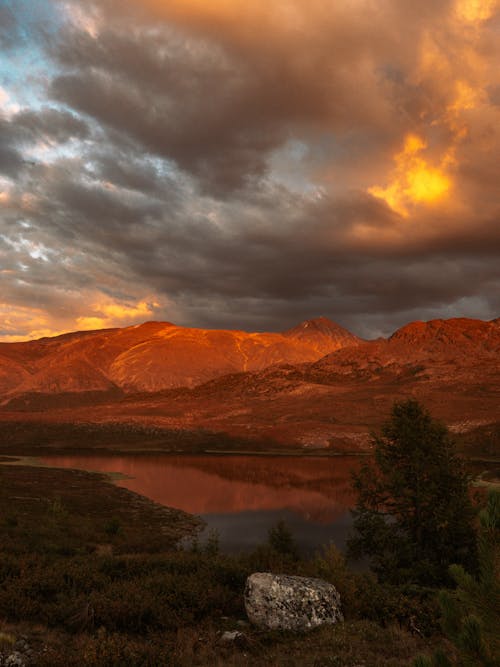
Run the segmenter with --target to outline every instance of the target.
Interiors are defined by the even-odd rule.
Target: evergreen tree
[[[433,419],[417,401],[409,400],[393,406],[391,418],[373,440],[375,461],[364,466],[352,479],[358,495],[356,507],[353,512],[355,533],[349,542],[350,554],[356,557],[366,555],[370,557],[371,565],[382,581],[393,583],[414,583],[426,585],[438,585],[449,581],[448,568],[452,562],[473,569],[475,564],[475,536],[473,525],[474,511],[468,495],[468,477],[461,461],[455,453],[453,443],[446,427]]]
[[[487,505],[480,515],[479,556],[479,569],[477,578],[469,574],[460,565],[451,565],[450,572],[457,585],[456,591],[441,591],[440,602],[443,618],[443,629],[456,648],[456,656],[450,657],[437,653],[431,658],[421,657],[414,662],[414,667],[450,667],[455,664],[464,667],[500,667],[500,491],[490,491]]]

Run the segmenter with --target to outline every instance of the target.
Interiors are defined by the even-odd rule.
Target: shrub
[[[122,527],[119,518],[113,517],[106,522],[104,528],[106,534],[110,537],[116,535],[120,532]]]
[[[279,554],[290,557],[294,559],[298,559],[298,548],[291,532],[284,521],[280,520],[276,525],[269,530],[268,537],[268,544],[270,548]]]

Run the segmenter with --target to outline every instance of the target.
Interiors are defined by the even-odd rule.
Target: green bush
[[[117,535],[121,531],[122,527],[121,521],[118,518],[114,517],[105,522],[104,529],[106,534],[111,537]]]
[[[269,530],[268,537],[268,544],[270,548],[280,555],[287,556],[293,559],[298,559],[298,548],[291,532],[284,521],[280,520],[276,525]]]
[[[437,653],[431,658],[422,657],[415,661],[415,667],[435,667],[457,665],[461,667],[499,667],[500,661],[500,492],[494,490],[489,493],[487,505],[480,514],[479,553],[479,571],[477,577],[467,573],[460,565],[452,565],[449,570],[456,584],[456,591],[442,591],[439,597],[442,613],[442,623],[444,631],[456,648],[456,657],[444,660],[443,656]]]

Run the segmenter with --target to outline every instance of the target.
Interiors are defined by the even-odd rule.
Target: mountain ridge
[[[282,333],[253,333],[238,331],[181,327],[169,322],[147,322],[129,327],[83,332],[73,332],[54,337],[25,342],[0,344],[0,398],[30,393],[56,393],[92,391],[107,391],[118,388],[125,392],[154,391],[173,387],[194,386],[228,373],[261,369],[276,363],[299,363],[316,360],[327,353],[344,346],[358,344],[361,340],[338,325],[324,318],[319,322],[313,320],[307,321],[295,329]]]
[[[261,446],[342,451],[357,451],[369,449],[370,433],[387,417],[395,400],[418,399],[457,434],[487,429],[500,433],[500,322],[455,318],[408,323],[386,338],[364,341],[323,319],[307,321],[281,334],[254,333],[187,329],[155,323],[76,338],[45,345],[47,353],[40,363],[40,349],[27,347],[26,364],[20,363],[19,350],[14,347],[10,359],[0,352],[1,423],[19,424],[14,429],[39,431],[42,423],[67,427],[77,425],[105,434],[118,428],[116,442],[121,442],[123,433],[137,433],[137,448],[145,448],[144,433],[155,433],[157,447],[183,451],[187,437],[212,449],[229,438],[247,450],[251,443],[271,443]],[[9,384],[9,373],[17,374],[17,392]],[[93,436],[79,446],[91,446]],[[167,383],[161,374],[168,371]]]

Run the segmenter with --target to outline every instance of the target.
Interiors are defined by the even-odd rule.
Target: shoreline
[[[15,454],[10,450],[6,450],[0,446],[0,464],[4,463],[3,459],[22,458],[28,459],[46,456],[141,456],[148,457],[161,455],[166,456],[208,456],[216,458],[222,456],[241,457],[248,456],[262,458],[278,457],[301,458],[330,458],[353,457],[372,457],[372,451],[325,451],[320,449],[316,450],[305,451],[290,449],[261,451],[263,450],[233,450],[201,449],[197,450],[135,449],[93,448],[55,447],[21,447],[21,452]]]

